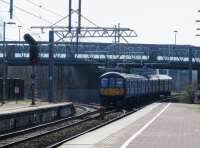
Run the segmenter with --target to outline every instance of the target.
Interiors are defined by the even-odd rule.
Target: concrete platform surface
[[[20,112],[24,112],[37,109],[49,108],[59,106],[64,106],[69,104],[73,104],[70,102],[56,103],[40,102],[39,102],[35,105],[31,105],[31,102],[23,101],[21,101],[17,103],[13,101],[14,102],[7,102],[7,103],[2,105],[1,103],[0,108],[0,116],[3,115],[7,114],[11,114]]]
[[[173,103],[154,103],[137,112],[122,119],[92,132],[86,134],[68,142],[59,147],[63,148],[125,148],[200,148],[200,105],[181,104]]]

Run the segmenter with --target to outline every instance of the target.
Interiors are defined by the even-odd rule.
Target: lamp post
[[[172,31],[174,32],[174,47],[172,53],[172,60],[174,60],[174,54],[175,50],[174,50],[176,46],[177,40],[177,35],[178,31],[176,30]],[[172,45],[172,47],[173,47],[173,46]]]
[[[19,38],[19,45],[20,43],[21,31],[21,27],[23,26],[19,25],[18,27],[19,31],[19,35],[18,33],[19,37],[18,40]]]
[[[197,78],[198,76],[198,88],[200,91],[200,67],[198,70]],[[200,23],[200,20],[196,20],[197,23]],[[196,34],[197,37],[200,37],[200,34]],[[200,31],[200,28],[195,29],[198,31]],[[200,12],[200,10],[197,11]]]
[[[174,45],[176,46],[177,39],[177,35],[178,31],[176,30],[174,30],[175,37],[174,35],[175,38],[173,39],[175,39],[174,42],[175,40]]]
[[[15,24],[15,22],[5,22],[4,20],[3,25],[3,93],[2,102],[0,103],[4,104],[5,103],[6,95],[6,85],[7,71],[7,57],[6,59],[7,53],[6,55],[5,40],[6,40],[5,37],[5,33],[6,31],[5,30],[6,24]]]
[[[176,30],[172,31],[174,32],[174,49],[173,47],[174,51],[173,49],[172,53],[174,59],[174,54],[176,46],[177,40],[177,35],[178,31]],[[179,70],[177,70],[177,76],[176,74],[177,78],[176,88],[178,91],[179,87],[179,81],[180,83],[179,76]]]

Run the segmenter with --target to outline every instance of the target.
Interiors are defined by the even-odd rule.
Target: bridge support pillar
[[[48,71],[49,82],[48,93],[48,98],[49,102],[52,102],[53,101],[54,93],[54,55],[53,57],[54,52],[53,54],[54,48],[54,31],[49,31],[49,44],[50,42],[49,47],[49,56]]]
[[[187,49],[189,50],[189,68],[188,66],[189,72],[189,83],[191,86],[192,82],[192,49],[191,48]]]
[[[199,72],[197,74],[197,78],[198,86],[200,87],[200,67],[197,72]],[[200,88],[199,88],[199,89],[200,89]]]

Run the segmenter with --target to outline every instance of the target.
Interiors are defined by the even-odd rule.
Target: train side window
[[[119,78],[117,78],[116,81],[116,87],[119,88],[123,88],[123,79]]]
[[[110,78],[110,88],[116,87],[115,86],[115,79],[114,78]]]
[[[108,78],[103,78],[101,81],[101,87],[103,88],[107,88],[108,86]]]

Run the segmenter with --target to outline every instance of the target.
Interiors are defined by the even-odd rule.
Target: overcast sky
[[[127,27],[133,29],[137,32],[138,36],[139,37],[128,40],[133,43],[174,44],[174,30],[178,30],[177,37],[177,44],[188,44],[200,46],[200,37],[194,36],[199,33],[200,35],[200,31],[196,31],[196,28],[200,27],[200,23],[196,23],[195,20],[200,19],[200,12],[196,12],[200,9],[200,0],[82,0],[82,14],[100,26],[111,27],[120,23],[122,27]],[[68,0],[13,0],[15,5],[19,8],[14,7],[14,19],[12,20],[17,23],[16,27],[15,25],[6,25],[6,39],[18,40],[18,31],[17,25],[21,25],[22,25],[22,34],[29,32],[33,34],[37,39],[46,39],[44,35],[40,31],[36,30],[30,30],[29,27],[38,25],[41,26],[46,25],[50,25],[68,14]],[[7,4],[2,2],[9,2],[9,0],[0,0],[0,14],[1,20],[10,21],[8,12],[9,8]],[[19,10],[20,7],[25,10],[39,17],[35,17]],[[83,19],[83,26],[93,26],[87,22]],[[77,9],[77,0],[72,0],[74,5],[74,9]],[[68,26],[66,19],[58,25],[63,25]],[[77,21],[74,14],[73,24],[76,24]],[[53,10],[56,14],[51,13],[49,10]]]

